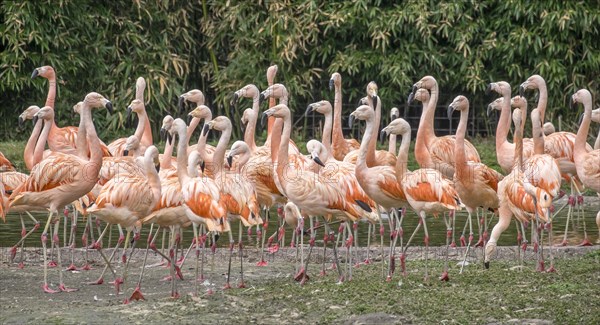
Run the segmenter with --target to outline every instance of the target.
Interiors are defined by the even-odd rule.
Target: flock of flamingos
[[[255,227],[263,245],[259,265],[265,265],[264,247],[270,207],[278,206],[283,221],[279,230],[268,239],[268,246],[281,243],[284,224],[294,228],[292,245],[303,247],[304,219],[310,220],[309,250],[315,245],[314,217],[322,217],[324,224],[324,248],[331,241],[340,281],[350,280],[352,267],[340,268],[331,222],[341,220],[337,235],[347,249],[347,265],[352,265],[350,249],[356,246],[357,221],[367,220],[370,228],[379,223],[383,251],[384,228],[380,212],[389,215],[390,237],[388,280],[393,276],[397,258],[404,272],[406,252],[415,233],[423,227],[426,261],[429,241],[426,217],[443,215],[447,228],[446,247],[454,244],[455,213],[463,208],[467,210],[468,239],[463,235],[459,238],[466,247],[484,246],[484,264],[488,268],[499,237],[515,217],[519,245],[526,248],[525,229],[531,223],[535,252],[542,241],[544,231],[550,229],[554,211],[553,200],[565,194],[560,188],[563,182],[569,187],[568,218],[582,206],[584,188],[600,193],[600,140],[596,140],[594,150],[587,142],[591,121],[600,122],[600,109],[592,110],[592,95],[584,88],[572,95],[572,104],[583,103],[584,113],[577,133],[545,131],[544,118],[547,100],[546,82],[540,75],[533,75],[519,86],[519,96],[511,97],[511,86],[503,81],[489,83],[488,90],[501,96],[489,105],[488,112],[501,111],[496,133],[496,155],[504,175],[481,163],[477,150],[465,137],[469,113],[469,100],[458,95],[447,108],[449,119],[456,110],[461,114],[455,136],[435,136],[433,121],[439,93],[436,79],[427,75],[414,84],[408,100],[421,102],[423,106],[414,153],[420,169],[407,170],[411,133],[411,126],[392,109],[392,123],[380,129],[382,109],[375,82],[368,83],[365,97],[349,117],[350,125],[359,119],[367,124],[361,141],[344,138],[342,131],[342,82],[340,73],[332,74],[329,86],[335,90],[334,104],[324,100],[308,105],[306,114],[315,111],[325,116],[321,141],[311,140],[306,144],[307,156],[291,141],[292,119],[285,85],[274,83],[277,65],[267,69],[268,88],[262,92],[252,83],[233,93],[232,106],[246,98],[252,99],[252,107],[244,110],[241,122],[245,128],[244,141],[235,141],[228,150],[233,124],[227,116],[213,118],[201,91],[192,90],[179,96],[180,111],[186,101],[196,106],[188,115],[189,123],[169,115],[162,120],[161,136],[167,143],[162,155],[153,144],[150,122],[144,104],[145,79],[140,77],[136,83],[136,96],[127,108],[127,114],[135,113],[139,119],[134,135],[105,144],[98,136],[92,118],[93,109],[112,109],[111,101],[93,91],[74,107],[80,116],[79,127],[58,127],[54,120],[56,77],[53,67],[44,66],[34,70],[32,77],[47,78],[49,86],[45,107],[29,106],[19,118],[19,123],[31,118],[35,126],[24,150],[24,159],[29,175],[18,172],[0,153],[0,216],[12,211],[21,215],[22,239],[10,250],[14,259],[18,246],[40,226],[30,212],[49,212],[41,237],[44,260],[44,292],[73,291],[64,285],[60,248],[57,252],[59,276],[58,289],[49,288],[47,241],[59,248],[59,212],[69,213],[72,204],[72,231],[77,228],[78,214],[83,214],[86,225],[82,240],[87,250],[96,249],[105,261],[105,267],[95,284],[102,284],[105,271],[111,271],[118,293],[126,275],[129,262],[124,252],[130,243],[134,249],[143,224],[150,224],[144,263],[150,250],[157,251],[168,263],[172,280],[172,296],[177,297],[176,280],[180,276],[184,256],[177,261],[176,245],[181,242],[180,229],[192,225],[194,234],[191,250],[196,252],[196,293],[204,274],[204,251],[208,244],[214,249],[217,236],[227,233],[229,237],[229,271],[235,242],[230,229],[230,221],[239,220],[240,236],[238,246],[241,264],[243,258],[242,227]],[[489,210],[499,217],[489,237],[479,228],[479,243],[473,243],[472,214],[477,214],[479,226]],[[117,245],[109,257],[102,250],[103,239],[111,225],[118,225],[120,235]],[[404,242],[402,222],[409,207],[421,218],[411,237]],[[268,136],[263,146],[255,144],[255,128],[259,119],[263,124],[268,119]],[[155,244],[160,229],[170,229],[169,250],[165,255]],[[122,242],[125,268],[120,277],[110,263]],[[524,93],[533,89],[540,91],[538,105],[528,114]],[[295,279],[303,283],[308,280],[307,270],[309,257],[298,264]],[[143,298],[140,287],[144,271],[143,267],[136,286],[128,301]],[[210,130],[221,132],[216,147],[206,144]],[[390,140],[389,150],[375,150],[379,135]],[[533,139],[523,138],[527,116],[531,118]],[[190,145],[190,136],[204,120],[197,144]],[[553,265],[546,269],[542,254],[538,254],[538,271],[554,271]],[[28,215],[36,224],[27,232],[22,214]],[[448,259],[447,255],[441,280],[448,280]],[[514,125],[513,141],[507,140],[512,118]],[[94,227],[100,227],[102,221],[106,225],[94,240]],[[72,232],[66,245],[74,248],[75,236]],[[266,99],[269,107],[261,113],[261,106]],[[239,286],[244,286],[243,265]],[[590,245],[586,232],[583,244]],[[401,144],[396,154],[396,137]],[[552,231],[547,232],[552,246]],[[76,269],[72,262],[67,270]],[[228,271],[226,287],[230,287]]]

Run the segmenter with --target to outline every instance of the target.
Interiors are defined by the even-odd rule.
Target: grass
[[[396,316],[396,320],[405,323],[482,323],[505,322],[516,319],[518,324],[533,319],[544,320],[560,324],[578,323],[591,324],[600,324],[600,291],[600,249],[584,256],[556,261],[558,273],[538,273],[533,270],[532,261],[524,270],[511,270],[515,262],[496,261],[488,271],[476,266],[470,266],[463,275],[453,274],[450,282],[439,282],[436,277],[442,266],[442,261],[430,262],[430,281],[423,283],[423,261],[410,261],[407,265],[410,272],[407,278],[397,275],[393,282],[383,282],[378,264],[357,269],[353,281],[342,285],[335,284],[333,274],[325,278],[313,276],[307,285],[301,286],[287,278],[269,278],[269,282],[246,290],[231,290],[223,293],[223,301],[217,303],[222,306],[235,306],[237,312],[226,316],[221,320],[242,323],[253,321],[269,323],[276,322],[278,318],[309,323],[321,323],[342,322],[360,315],[380,313]],[[373,318],[365,323],[382,323],[390,320]],[[209,309],[212,299],[208,298]]]

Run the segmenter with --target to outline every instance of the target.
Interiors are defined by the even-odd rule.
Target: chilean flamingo
[[[60,154],[52,155],[40,162],[32,171],[30,175],[22,186],[15,190],[11,196],[11,206],[28,205],[47,207],[49,211],[48,219],[42,235],[42,240],[44,260],[44,283],[43,288],[45,292],[52,293],[58,292],[49,288],[47,280],[47,267],[46,244],[49,227],[55,214],[58,214],[59,209],[87,194],[93,188],[97,181],[102,159],[99,140],[91,118],[91,108],[104,106],[111,112],[112,104],[104,97],[96,93],[89,93],[85,98],[82,110],[82,114],[79,129],[79,136],[86,137],[90,147],[91,157],[87,159],[72,155]],[[59,287],[60,291],[70,291],[63,284],[60,251],[58,249],[59,270],[60,282]],[[54,230],[53,241],[58,244],[58,222]]]
[[[333,129],[331,133],[332,142],[331,149],[334,158],[341,161],[350,151],[359,149],[360,145],[356,139],[345,139],[343,134],[342,127],[342,90],[341,86],[342,78],[338,72],[334,72],[331,76],[329,83],[329,89],[334,88],[335,90],[333,109]]]
[[[143,101],[139,99],[134,99],[127,108],[127,119],[129,119],[132,112],[136,114],[139,120],[134,136],[140,140],[140,144],[144,147],[149,146],[143,143],[148,141],[144,141],[144,137],[149,123],[149,119]],[[125,138],[120,138],[111,142],[108,147],[112,155],[117,157],[120,156],[126,156],[124,152],[128,137],[123,137]],[[150,137],[150,145],[152,145],[152,138]]]
[[[389,136],[388,151],[393,154],[395,155],[396,154],[397,144],[396,146],[397,139],[397,135],[395,134],[391,134],[390,132]],[[399,111],[397,107],[392,107],[390,111],[390,122],[400,117]]]
[[[177,175],[181,186],[186,214],[192,223],[194,232],[194,236],[196,243],[200,243],[197,226],[201,223],[205,224],[209,232],[214,232],[218,233],[231,231],[226,215],[227,211],[224,203],[220,201],[220,196],[219,189],[214,180],[206,177],[193,177],[189,174],[188,167],[187,140],[187,127],[185,122],[179,118],[174,120],[170,128],[164,131],[169,133],[172,138],[176,134],[178,138],[177,151]]]
[[[402,245],[403,232],[402,223],[404,212],[398,220],[397,209],[409,206],[408,202],[400,184],[397,180],[396,175],[400,162],[396,160],[396,168],[387,165],[383,165],[368,167],[367,162],[368,151],[373,133],[372,131],[375,126],[375,112],[367,105],[362,105],[350,114],[349,119],[350,124],[354,119],[365,120],[366,126],[361,143],[358,159],[356,162],[355,171],[356,178],[364,191],[370,197],[390,215],[390,225],[396,224],[396,227],[390,226],[391,236],[395,240],[397,235],[400,235]],[[390,261],[387,278],[390,281],[394,271],[394,245],[390,244]],[[381,223],[380,228],[381,242],[383,239],[383,225]],[[388,129],[384,129],[382,132],[388,133]],[[403,266],[404,260],[402,255],[401,260]],[[381,244],[383,251],[383,241]]]
[[[431,76],[426,76],[413,85],[412,90],[408,100],[409,105],[415,97],[417,89],[422,88],[429,90],[431,92],[430,96],[423,96],[423,108],[416,139],[415,146],[415,156],[418,163],[421,168],[434,168],[440,171],[445,177],[452,178],[455,171],[454,153],[455,141],[455,136],[450,136],[436,137],[434,130],[434,118],[439,92],[437,81]],[[469,142],[465,141],[466,161],[480,162],[481,161],[478,153],[474,146]]]
[[[576,174],[576,170],[573,153],[576,134],[562,131],[550,134],[544,141],[545,145],[544,148],[546,153],[559,160],[559,166],[564,180],[570,183],[571,189],[568,202],[569,206],[569,210],[566,224],[568,226],[571,215],[572,209],[578,203],[582,209],[583,199],[583,195],[575,196],[575,190],[580,193],[582,189],[581,183]],[[539,75],[533,75],[520,85],[519,90],[521,97],[528,90],[533,89],[537,89],[539,93],[538,107],[542,124],[544,123],[545,113],[547,105],[547,89],[545,80]],[[586,235],[580,245],[584,246],[588,246],[592,245]],[[583,147],[588,153],[593,148],[588,144]],[[566,245],[567,228],[564,235],[562,245]]]
[[[48,139],[48,147],[53,151],[63,151],[71,149],[76,149],[78,144],[77,139],[78,131],[77,127],[69,126],[61,128],[57,126],[54,120],[52,120],[52,125]],[[33,79],[39,76],[48,80],[48,85],[49,85],[47,98],[44,106],[48,106],[53,109],[55,108],[56,88],[56,74],[54,68],[50,66],[42,66],[34,70],[31,77]],[[100,145],[104,156],[109,156],[111,155],[106,145],[100,140]],[[79,140],[84,142],[84,139]]]
[[[590,93],[587,89],[581,89],[572,95],[571,104],[582,103],[584,107],[584,112],[580,127],[577,133],[574,145],[574,159],[578,177],[586,187],[594,191],[600,196],[600,148],[587,152],[587,138],[592,118],[592,97]],[[584,243],[587,239],[587,232],[583,232],[585,236]],[[585,226],[585,217],[584,224]]]
[[[450,120],[452,113],[456,110],[460,111],[460,119],[459,124],[456,130],[456,136],[454,152],[455,154],[455,162],[454,187],[460,198],[461,202],[465,205],[468,215],[469,231],[469,238],[465,255],[461,268],[461,273],[464,266],[469,249],[472,243],[473,233],[471,219],[472,214],[478,207],[482,207],[484,210],[489,209],[497,210],[499,206],[498,195],[497,196],[498,183],[503,177],[501,174],[481,163],[467,161],[466,158],[464,142],[468,122],[469,110],[469,100],[464,96],[457,96],[448,107],[448,116]],[[480,228],[480,238],[482,237]]]
[[[102,188],[93,206],[88,208],[88,212],[108,224],[93,246],[100,252],[108,266],[115,276],[115,282],[118,294],[120,284],[125,282],[130,258],[126,264],[123,278],[118,278],[110,265],[110,261],[102,254],[101,241],[111,224],[118,224],[127,229],[127,240],[130,236],[130,232],[134,231],[134,241],[138,240],[142,219],[150,214],[161,198],[161,191],[160,182],[156,168],[158,164],[158,151],[155,146],[149,146],[143,157],[144,175],[140,175],[136,173],[125,175],[109,180]],[[132,252],[135,247],[135,242],[132,245]],[[130,299],[126,299],[123,303],[128,303]]]
[[[405,246],[402,254],[405,255],[407,249],[414,236],[423,224],[425,235],[424,239],[425,245],[425,280],[428,281],[428,257],[429,237],[426,222],[426,215],[429,214],[436,216],[440,213],[451,211],[460,210],[461,204],[457,193],[453,186],[452,182],[446,178],[437,169],[423,168],[411,172],[407,170],[408,154],[410,143],[411,129],[409,124],[403,119],[399,118],[391,122],[386,128],[386,132],[394,133],[402,136],[402,140],[399,152],[396,173],[396,178],[409,204],[421,219],[419,223]],[[449,236],[447,236],[446,255],[444,270],[440,278],[443,281],[448,281],[448,258]],[[445,219],[448,228],[450,223]]]
[[[225,204],[228,214],[232,217],[236,217],[240,219],[240,235],[241,233],[241,222],[247,227],[263,223],[260,217],[259,205],[254,187],[245,178],[241,178],[239,174],[226,172],[222,163],[225,158],[225,151],[232,133],[232,125],[230,119],[224,116],[220,116],[205,124],[203,131],[204,137],[210,129],[222,132],[215,151],[213,163],[208,165],[207,168],[212,170],[216,184],[220,189],[220,200]],[[232,254],[234,242],[231,232],[229,232],[230,250],[227,280],[225,288],[230,288],[230,275]],[[241,267],[241,282],[238,287],[245,287],[243,280],[243,264]],[[231,154],[227,164],[232,163]],[[240,257],[242,253],[240,245]]]
[[[271,141],[271,156],[277,178],[276,184],[288,199],[293,202],[307,215],[323,215],[326,221],[334,216],[354,221],[361,217],[362,213],[361,204],[346,201],[342,192],[330,180],[322,179],[320,175],[303,169],[294,163],[290,163],[288,150],[292,124],[290,110],[285,104],[279,104],[267,110],[263,113],[265,117],[273,116],[283,120],[284,125],[281,137],[278,141]],[[303,283],[307,280],[306,265],[299,272],[297,277]]]
[[[536,173],[557,178],[560,185],[560,173],[556,163],[550,156],[536,154],[529,158],[527,163],[523,163],[523,142],[522,142],[524,123],[521,110],[516,108],[511,116],[515,125],[514,142],[516,146],[514,154],[515,163],[511,173],[503,178],[498,185],[499,209],[499,219],[497,224],[493,227],[490,238],[485,247],[485,267],[489,269],[490,261],[496,249],[497,243],[501,233],[507,229],[513,216],[522,223],[534,220],[540,220],[544,222],[550,222],[549,209],[553,195],[557,195],[558,189],[553,187],[553,193],[550,193],[543,188],[537,187],[536,184],[549,185],[536,179]],[[536,129],[534,137],[541,137],[541,123]],[[497,90],[498,85],[492,85],[492,89]],[[539,244],[536,237],[535,245]],[[540,259],[540,267],[543,264]],[[532,111],[533,115],[537,113]],[[538,143],[538,152],[540,147]]]

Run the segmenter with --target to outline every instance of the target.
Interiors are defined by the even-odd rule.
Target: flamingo
[[[378,87],[374,81],[371,81],[367,86],[367,96],[361,100],[361,104],[365,99],[368,105],[374,112],[374,127],[367,151],[366,162],[369,167],[385,165],[392,166],[396,165],[396,156],[388,151],[384,150],[376,150],[377,139],[381,116],[381,101],[377,95]],[[356,164],[359,153],[359,149],[349,153],[344,157],[344,161]]]
[[[271,156],[277,178],[276,184],[280,190],[289,200],[293,202],[307,215],[320,215],[325,216],[326,221],[333,216],[354,221],[362,216],[362,204],[346,201],[343,192],[329,180],[323,179],[320,175],[303,169],[294,163],[290,163],[288,150],[292,124],[290,110],[285,104],[279,104],[263,112],[263,116],[268,117],[272,116],[283,120],[283,129],[280,141],[271,141]],[[308,279],[305,265],[296,277],[303,283]]]
[[[240,237],[241,235],[241,224],[247,227],[263,223],[260,217],[259,205],[254,188],[250,182],[237,173],[230,173],[226,172],[222,163],[225,158],[225,151],[232,133],[232,125],[230,119],[224,116],[220,116],[205,124],[203,131],[203,136],[206,136],[209,130],[215,130],[221,132],[214,156],[213,164],[209,164],[206,168],[211,169],[216,183],[220,190],[220,200],[225,204],[229,216],[240,218]],[[230,279],[231,261],[234,242],[231,232],[228,233],[230,243],[229,266],[225,288],[230,288]],[[243,264],[241,264],[241,281],[238,287],[245,287],[243,279]],[[227,164],[231,165],[233,155],[228,155]],[[242,255],[241,246],[239,246],[240,250],[240,258]]]
[[[330,153],[323,144],[312,138],[306,145],[307,150],[310,154],[312,159],[316,164],[310,169],[326,179],[339,184],[340,188],[344,195],[346,201],[355,202],[363,207],[364,212],[362,217],[366,219],[370,225],[381,220],[376,212],[378,208],[373,200],[368,196],[359,183],[355,174],[355,165],[350,163],[336,160]],[[356,248],[358,248],[357,223],[355,223],[354,232],[354,243]],[[329,235],[326,231],[324,238],[325,248],[329,239]],[[368,256],[364,263],[368,264],[371,262]],[[323,263],[322,275],[325,273],[325,268]]]
[[[549,155],[535,155],[529,158],[527,164],[523,164],[523,142],[522,142],[524,123],[521,110],[517,107],[512,114],[513,121],[515,125],[514,142],[516,146],[514,153],[515,164],[511,173],[503,178],[498,184],[499,214],[498,223],[493,227],[490,238],[485,247],[484,265],[488,269],[490,265],[490,261],[496,249],[497,242],[502,232],[507,229],[513,216],[522,223],[534,220],[549,221],[549,209],[552,199],[552,195],[542,188],[535,186],[542,183],[537,180],[526,175],[526,169],[530,170],[529,175],[533,166],[539,168],[536,172],[560,178],[560,174],[556,162],[547,158]],[[534,133],[534,137],[541,136],[541,124]],[[498,85],[491,85],[497,91]]]
[[[13,164],[6,158],[2,152],[0,152],[0,172],[13,171],[15,171],[15,168]]]
[[[397,135],[395,134],[389,133],[389,138],[388,151],[393,154],[396,154],[396,144],[397,138],[396,140]],[[399,111],[397,107],[392,107],[390,111],[390,121],[392,121],[400,117]]]
[[[91,118],[91,108],[105,107],[111,112],[112,104],[100,94],[92,92],[85,96],[79,130],[79,136],[85,137],[89,145],[91,154],[89,159],[82,158],[74,155],[60,154],[52,155],[40,162],[33,170],[23,185],[14,191],[10,198],[10,206],[28,205],[45,207],[49,209],[49,215],[42,236],[42,240],[44,260],[44,280],[43,291],[50,293],[58,292],[49,288],[47,278],[47,267],[46,244],[49,227],[55,214],[58,214],[59,209],[87,194],[93,188],[97,181],[102,159],[99,140]],[[58,288],[62,291],[71,291],[63,285],[62,272],[60,250],[58,250],[59,271],[60,283]],[[58,222],[54,230],[53,241],[58,244]]]
[[[428,257],[429,237],[426,222],[426,215],[429,214],[437,215],[444,212],[460,210],[461,204],[457,193],[453,186],[453,183],[442,175],[437,169],[423,168],[411,172],[407,170],[408,154],[410,143],[411,129],[409,123],[400,118],[393,121],[385,128],[386,132],[394,133],[402,136],[402,140],[399,151],[396,172],[396,178],[399,183],[408,203],[421,219],[419,223],[405,246],[402,254],[405,255],[407,249],[414,236],[423,224],[425,235],[424,239],[425,245],[425,280],[428,281]],[[448,281],[448,257],[449,237],[447,234],[446,256],[444,270],[440,278],[443,281]],[[448,227],[450,223],[445,220]]]
[[[361,187],[369,197],[370,197],[382,208],[390,214],[390,224],[396,224],[391,235],[394,241],[399,234],[401,239],[403,234],[402,223],[404,212],[398,221],[397,209],[409,206],[404,192],[396,177],[397,170],[400,168],[398,160],[395,167],[384,165],[369,167],[367,164],[367,158],[373,132],[372,131],[375,126],[375,112],[367,105],[361,105],[349,115],[349,125],[355,119],[364,120],[366,123],[366,128],[362,139],[358,157],[355,167],[355,176]],[[394,271],[394,245],[390,244],[390,261],[387,278],[390,281]],[[381,240],[383,241],[383,225],[380,225]],[[389,129],[384,128],[382,132],[388,133]],[[402,264],[404,262],[403,256],[401,257]],[[383,242],[381,246],[383,250]]]
[[[519,103],[511,99],[510,84],[501,81],[496,88],[502,97],[498,98],[488,105],[487,114],[489,117],[495,109],[501,111],[495,135],[496,149],[496,154],[497,160],[503,172],[508,173],[512,171],[515,162],[514,159],[515,143],[510,143],[507,138],[509,132],[511,120],[511,103]],[[526,138],[523,141],[523,158],[526,159],[533,154],[533,143],[532,139]]]
[[[145,133],[149,123],[149,119],[143,101],[139,99],[134,99],[127,108],[127,119],[129,119],[132,112],[136,114],[139,120],[134,136],[138,139],[143,148],[147,147],[144,140]],[[124,137],[113,141],[108,146],[110,151],[113,156],[126,156],[124,152],[128,138],[129,137]],[[152,145],[152,139],[150,134],[150,145]]]
[[[569,209],[567,216],[566,228],[562,244],[563,246],[567,244],[566,239],[569,221],[573,207],[578,203],[581,207],[583,203],[583,195],[575,196],[575,190],[580,193],[582,189],[581,182],[577,176],[573,153],[576,135],[574,133],[561,131],[550,134],[544,141],[546,143],[544,148],[546,153],[559,160],[559,166],[564,180],[570,184],[571,190],[568,201]],[[526,90],[537,89],[539,93],[538,105],[541,121],[543,124],[548,100],[546,83],[543,77],[539,75],[533,75],[520,85],[519,90],[520,95],[523,96]],[[584,246],[588,246],[592,245],[586,235],[580,245]],[[588,153],[593,148],[588,144],[583,147]]]
[[[439,93],[437,81],[431,76],[426,76],[413,85],[412,90],[408,100],[409,104],[415,99],[423,102],[423,107],[415,144],[415,157],[418,163],[421,168],[434,168],[440,171],[445,177],[452,178],[455,172],[454,152],[455,142],[455,137],[450,135],[441,137],[436,136],[434,130],[434,117]],[[478,152],[470,142],[465,140],[466,161],[481,162]],[[421,88],[431,91],[431,95],[423,93],[417,97],[416,91]]]
[[[227,210],[224,202],[220,201],[220,195],[218,186],[212,179],[205,177],[193,177],[189,174],[188,167],[187,140],[187,127],[185,122],[178,118],[173,121],[171,125],[163,125],[162,129],[164,134],[168,133],[171,138],[176,134],[178,138],[177,151],[177,175],[181,186],[186,214],[192,223],[196,243],[200,243],[200,237],[198,237],[198,224],[202,223],[206,225],[209,232],[216,232],[218,233],[230,231],[229,223],[226,217]],[[195,154],[197,158],[195,163],[197,163],[199,156]]]
[[[310,112],[315,111],[325,116],[325,120],[323,124],[321,143],[324,146],[328,153],[328,155],[332,155],[334,159],[338,160],[335,156],[332,146],[332,128],[333,122],[332,109],[331,102],[324,100],[318,102],[312,103],[308,105],[305,114],[306,117]]]
[[[468,120],[469,110],[469,102],[467,98],[461,95],[455,98],[448,108],[448,116],[451,120],[452,114],[455,110],[460,111],[460,121],[456,131],[456,138],[454,151],[455,155],[455,162],[454,187],[459,196],[461,201],[465,206],[468,214],[469,231],[469,238],[465,255],[461,268],[461,273],[464,266],[468,252],[472,242],[473,234],[471,219],[472,214],[478,207],[482,207],[484,210],[489,209],[497,210],[499,206],[497,191],[498,189],[498,183],[503,177],[501,174],[481,163],[474,162],[470,162],[466,160],[464,143]],[[482,237],[480,228],[480,238]]]
[[[345,139],[342,130],[342,92],[341,85],[342,77],[337,71],[331,75],[329,83],[329,89],[334,88],[335,92],[333,112],[333,129],[331,133],[332,140],[331,149],[334,158],[341,161],[350,151],[359,149],[360,145],[356,139]]]
[[[592,97],[590,93],[587,89],[581,89],[572,95],[572,99],[571,104],[582,103],[584,107],[583,117],[575,139],[574,148],[574,159],[578,177],[586,187],[596,192],[600,197],[600,148],[587,152],[587,138],[592,118]],[[585,236],[584,243],[587,239],[587,232],[583,232]],[[598,216],[597,221],[598,224]]]
[[[71,149],[75,149],[86,139],[81,139],[79,143],[77,142],[78,128],[73,126],[69,126],[61,128],[57,126],[53,119],[48,139],[48,146],[51,151],[67,151]],[[39,76],[48,80],[49,87],[46,102],[44,106],[48,106],[53,109],[55,108],[56,88],[56,74],[54,68],[48,65],[47,66],[37,67],[32,73],[31,78],[33,79]],[[100,145],[104,156],[111,156],[107,146],[100,140]]]

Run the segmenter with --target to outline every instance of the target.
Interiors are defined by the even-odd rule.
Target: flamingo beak
[[[39,77],[39,71],[36,67],[36,70],[35,68],[31,75],[31,79],[33,79],[37,77],[38,75]]]
[[[527,86],[523,85],[526,83],[524,83],[520,85],[519,88],[519,95],[522,97],[524,97],[524,94],[526,89],[525,87]]]
[[[38,118],[37,114],[35,115],[34,115],[33,119],[32,117],[33,124],[36,124],[39,118]]]
[[[131,117],[132,107],[130,106],[128,106],[126,112],[127,112],[126,119],[126,126],[128,129],[131,125]]]
[[[22,128],[24,121],[24,120],[20,115],[18,118],[18,124],[19,128]]]
[[[264,126],[268,117],[268,114],[265,112],[264,112],[261,118],[261,127],[265,127]]]
[[[205,136],[207,135],[210,129],[210,128],[209,124],[204,124],[202,131],[202,135]]]
[[[231,168],[232,166],[233,160],[233,156],[229,155],[231,156],[227,156],[226,159],[228,167]]]
[[[485,95],[487,96],[491,94],[492,90],[492,83],[489,83],[487,87],[486,86]]]
[[[407,102],[408,105],[411,105],[413,103],[415,95],[415,92],[413,91],[412,90],[408,97]]]
[[[203,159],[200,163],[201,172],[204,173],[206,165],[205,161]]]
[[[237,92],[234,92],[232,98],[230,102],[230,105],[235,108],[236,108],[238,102],[239,96]]]
[[[385,140],[387,136],[388,135],[386,129],[385,131],[385,127],[380,133],[380,143],[385,143]]]
[[[264,92],[260,92],[262,93],[259,96],[259,105],[260,105],[265,101],[266,97]]]
[[[128,149],[124,149],[123,152],[123,156],[129,156],[129,150]]]
[[[352,128],[354,121],[355,118],[353,114],[351,114],[348,119],[348,125],[351,129]]]
[[[313,158],[312,158],[314,162],[323,167],[325,167],[325,164],[321,161],[319,157],[315,155],[313,155]]]
[[[449,120],[453,119],[452,118],[452,115],[455,109],[452,105],[452,104],[448,106],[447,111],[447,115]]]
[[[304,117],[308,116],[309,113],[313,111],[314,104],[309,104],[311,105],[308,105],[304,115],[306,116]]]
[[[105,103],[105,108],[110,112],[108,113],[112,114],[114,110],[113,109],[113,104],[109,101],[107,101],[106,105]]]
[[[179,98],[178,103],[179,114],[182,114],[184,106],[185,100],[185,99],[182,94]]]

